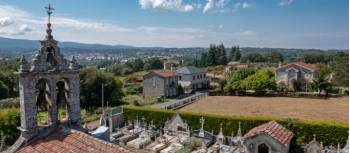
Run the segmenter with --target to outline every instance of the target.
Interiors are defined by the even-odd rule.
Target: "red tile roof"
[[[161,70],[156,70],[152,72],[162,77],[166,77],[164,78],[168,77],[172,77],[176,76],[176,73],[171,71]]]
[[[316,71],[317,67],[316,69],[316,65],[312,64],[308,64],[300,61],[298,62],[293,62],[279,68],[278,69],[287,67],[291,65],[296,65],[302,67],[311,71]]]
[[[78,131],[66,131],[59,129],[50,134],[44,138],[36,140],[34,140],[28,144],[17,151],[19,153],[37,153],[41,152],[50,153],[59,153],[57,152],[64,153],[70,152],[79,153],[99,153],[103,152],[124,153],[132,153],[132,151],[126,149],[119,146],[93,137],[85,133]]]
[[[282,144],[286,146],[289,145],[290,142],[294,135],[293,132],[292,132],[281,125],[274,121],[271,121],[267,123],[259,126],[252,129],[242,137],[244,137],[244,139],[248,139],[260,134],[264,134],[268,135],[276,140]]]

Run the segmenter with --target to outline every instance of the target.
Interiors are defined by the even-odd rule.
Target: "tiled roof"
[[[176,70],[177,73],[182,74],[189,74],[204,73],[205,71],[203,69],[192,66],[187,66],[179,68]]]
[[[286,146],[289,145],[290,142],[294,135],[293,132],[292,132],[281,125],[274,121],[271,121],[267,123],[254,128],[244,135],[244,139],[248,139],[260,134],[264,134],[268,135],[276,140],[282,144]]]
[[[50,153],[66,153],[70,152],[79,153],[100,153],[104,152],[123,153],[132,153],[132,151],[126,149],[119,146],[93,137],[85,133],[78,131],[66,131],[62,129],[58,129],[53,132],[44,138],[36,140],[34,140],[28,144],[17,151],[19,153],[37,153],[41,152]]]
[[[164,78],[168,77],[172,77],[176,76],[176,73],[171,71],[161,70],[156,70],[152,72],[162,77],[166,77]]]
[[[316,71],[317,67],[316,69],[316,65],[312,64],[308,64],[300,61],[298,62],[293,62],[279,68],[278,69],[287,67],[291,65],[296,65],[312,71]]]

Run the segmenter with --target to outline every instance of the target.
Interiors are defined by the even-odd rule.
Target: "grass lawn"
[[[325,99],[295,98],[281,97],[250,97],[228,96],[210,96],[206,98],[180,109],[180,111],[191,112],[196,112],[203,113],[224,115],[247,116],[257,116],[279,118],[294,118],[298,119],[319,120],[328,120],[341,121],[348,122],[349,110],[349,98],[345,97]]]

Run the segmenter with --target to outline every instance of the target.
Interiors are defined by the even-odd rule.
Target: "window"
[[[197,79],[199,79],[199,75],[197,75]]]
[[[152,84],[154,88],[156,86],[156,82],[155,78],[152,78]]]
[[[195,80],[195,76],[193,76],[193,80]]]
[[[183,79],[181,78],[183,77],[179,76],[179,80]]]

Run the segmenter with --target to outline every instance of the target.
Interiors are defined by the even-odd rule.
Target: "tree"
[[[226,65],[227,63],[227,57],[225,48],[223,44],[219,44],[221,45],[218,45],[216,51],[217,49],[217,61],[216,65]]]
[[[349,81],[349,58],[348,54],[344,54],[338,53],[335,58],[335,59],[331,64],[331,68],[333,72],[333,75],[332,82],[335,86],[339,86],[348,87]]]
[[[213,66],[217,65],[218,62],[217,61],[218,56],[217,53],[217,48],[215,44],[211,44],[208,51],[208,57],[206,58],[207,60],[207,66]]]
[[[125,63],[128,67],[133,68],[131,69],[135,72],[142,71],[144,67],[144,61],[143,63],[142,59],[138,58],[137,59],[130,61],[129,61],[126,63]]]
[[[318,95],[321,95],[322,90],[323,91],[325,92],[325,96],[327,97],[329,92],[330,92],[333,86],[331,82],[329,81],[329,77],[331,73],[331,71],[329,67],[327,65],[323,64],[318,64],[317,67],[317,72],[316,77],[311,83],[311,88],[315,90],[318,90]]]
[[[252,62],[254,63],[265,62],[265,60],[263,56],[261,54],[257,53],[247,53],[249,54],[245,54],[241,59],[241,62],[244,63]]]
[[[229,76],[227,80],[227,82],[224,87],[224,91],[226,92],[230,92],[242,90],[242,88],[241,84],[243,80],[252,75],[255,73],[255,70],[250,68],[245,68],[247,69],[240,69],[232,72]]]
[[[157,57],[154,57],[150,59],[145,62],[144,68],[145,70],[158,69],[163,69],[163,61],[161,60]]]
[[[265,61],[269,63],[276,63],[283,62],[284,58],[283,60],[283,55],[279,52],[274,51],[272,52],[266,53],[264,57]]]
[[[231,49],[229,57],[229,61],[239,61],[241,57],[241,55],[240,51],[239,46],[233,46]]]
[[[9,90],[7,86],[1,81],[0,82],[0,99],[6,98],[9,97]]]
[[[264,69],[259,71],[253,75],[250,76],[245,79],[244,80],[242,83],[242,87],[247,90],[253,90],[257,92],[262,91],[270,90],[274,90],[276,87],[275,79],[273,70],[268,69]]]
[[[122,87],[122,82],[114,77],[113,74],[100,71],[96,68],[90,67],[91,68],[86,68],[81,70],[80,73],[80,89],[81,93],[80,97],[82,105],[82,107],[84,107],[90,110],[94,109],[93,108],[101,106],[101,100],[102,94],[101,92],[102,84],[104,84],[104,93],[105,101],[109,101],[109,102],[112,106],[116,106],[121,100],[124,95],[123,96]]]
[[[239,46],[236,46],[236,49],[234,61],[240,61],[241,57],[240,49]]]
[[[133,72],[133,71],[134,70],[126,65],[122,64],[114,64],[110,66],[107,69],[107,71],[113,73],[115,75],[125,75],[129,74]]]
[[[0,69],[0,81],[7,87],[8,93],[7,91],[7,96],[2,98],[14,97],[18,96],[18,76],[13,72],[15,71],[9,70],[5,70],[1,71]]]
[[[208,66],[208,53],[202,53],[199,63],[199,64],[201,67],[205,67]]]
[[[0,140],[2,139],[1,137],[5,137],[5,145],[12,145],[18,138],[20,134],[20,132],[17,127],[21,126],[20,125],[20,110],[16,108],[10,108],[8,109],[2,109],[0,112]]]

